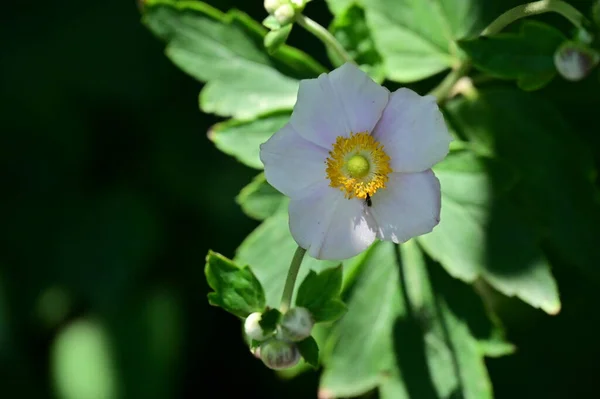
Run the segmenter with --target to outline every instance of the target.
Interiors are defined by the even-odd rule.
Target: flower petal
[[[376,226],[371,216],[364,211],[364,202],[358,199],[346,199],[340,190],[330,187],[326,184],[322,184],[305,197],[300,199],[292,199],[289,206],[290,230],[293,237],[300,246],[306,249],[311,256],[317,259],[330,259],[341,260],[355,256],[367,248],[376,238]]]
[[[384,149],[391,159],[390,165],[395,172],[419,172],[430,168],[445,157],[449,150],[449,143],[453,140],[448,131],[443,116],[439,109],[433,96],[421,96],[409,89],[402,88],[391,94],[390,99],[373,133],[374,137],[383,145]]]
[[[321,183],[327,180],[325,169],[328,152],[324,149],[302,138],[289,123],[278,131],[260,146],[260,158],[264,165],[264,171],[266,179],[274,188],[291,198],[305,196],[307,191],[312,185]]]
[[[403,243],[414,237],[431,232],[439,222],[441,202],[440,182],[430,169],[422,172],[405,174],[401,173],[392,173],[384,189],[379,189],[371,199],[372,203],[370,210],[378,226],[378,238],[399,243]]]
[[[375,82],[365,73],[351,63],[347,63],[328,74],[322,74],[316,79],[301,80],[300,84],[297,99],[291,119],[291,123],[299,134],[305,138],[329,150],[337,137],[365,131],[371,132],[379,119],[388,101],[389,91]]]

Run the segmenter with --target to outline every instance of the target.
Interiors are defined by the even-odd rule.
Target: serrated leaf
[[[417,238],[431,257],[439,261],[451,275],[469,282],[481,277],[505,295],[516,296],[533,306],[541,308],[550,313],[556,313],[560,308],[558,291],[547,261],[539,246],[537,237],[533,229],[525,223],[518,211],[507,198],[508,187],[516,182],[513,171],[507,167],[503,175],[496,162],[467,152],[457,152],[451,154],[441,163],[434,167],[442,188],[442,206],[440,224],[430,233]]]
[[[345,49],[352,59],[376,81],[381,83],[385,78],[381,57],[377,51],[369,28],[366,23],[364,10],[356,4],[353,4],[343,12],[336,15],[329,28],[331,32]],[[328,48],[328,55],[334,65],[339,66],[346,62]]]
[[[297,346],[299,350],[301,355],[308,364],[317,369],[319,365],[319,348],[314,338],[311,336],[304,340],[297,343]]]
[[[336,299],[332,299],[322,303],[317,306],[313,306],[311,310],[311,314],[316,322],[331,322],[335,321],[344,316],[347,311],[347,306],[340,300]]]
[[[317,316],[324,316],[329,314],[326,312],[320,312],[321,308],[327,305],[330,301],[338,299],[340,295],[342,286],[342,267],[340,264],[338,267],[326,269],[318,274],[311,270],[307,275],[299,286],[295,306],[307,308],[311,313],[316,321],[330,321],[321,319]],[[328,307],[334,309],[336,305],[332,305]]]
[[[520,178],[511,195],[520,210],[521,224],[525,221],[534,226],[544,242],[554,255],[560,257],[568,264],[578,267],[591,278],[600,279],[600,255],[596,238],[600,236],[600,207],[597,201],[597,190],[593,184],[594,164],[590,153],[563,118],[560,111],[542,97],[514,89],[489,89],[479,91],[477,101],[456,100],[449,104],[448,111],[456,126],[469,140],[496,157],[510,164],[518,171]],[[516,248],[513,242],[513,226],[504,233],[510,233],[510,251],[504,250],[502,256],[522,250],[522,234],[516,234]],[[499,254],[501,241],[495,242],[490,239],[489,243],[496,245],[493,249]],[[520,262],[527,256],[527,252],[520,255]]]
[[[216,147],[225,153],[235,157],[239,161],[250,167],[257,169],[263,169],[263,165],[260,159],[260,145],[268,140],[274,133],[285,125],[289,119],[289,114],[276,114],[249,121],[245,121],[231,120],[214,125],[210,130],[208,134],[209,139],[215,143]]]
[[[498,78],[509,79],[516,79],[519,87],[525,90],[538,90],[550,82],[556,74],[556,68],[554,64],[554,54],[560,45],[566,38],[560,31],[549,25],[535,21],[524,21],[519,33],[501,33],[492,37],[483,36],[478,39],[458,42],[460,46],[469,56],[474,65],[480,70]]]
[[[274,188],[267,182],[263,173],[260,173],[246,186],[242,189],[236,198],[236,202],[241,206],[245,214],[255,219],[263,220],[272,215],[280,209],[286,209],[289,199]]]
[[[388,79],[399,82],[410,82],[423,79],[452,67],[458,66],[462,61],[463,57],[455,41],[480,30],[485,22],[481,18],[483,3],[473,0],[363,0],[359,2],[364,6],[368,24],[371,30],[377,48],[383,59],[384,67]]]
[[[251,119],[259,115],[273,111],[291,109],[295,103],[298,86],[298,80],[286,76],[275,69],[271,58],[240,27],[233,24],[231,15],[222,13],[201,2],[162,0],[149,0],[144,7],[144,23],[157,35],[167,42],[166,55],[185,72],[199,80],[207,82],[200,95],[200,104],[203,111],[224,116],[232,116],[239,119]]]
[[[223,256],[215,252],[209,251],[205,268],[205,273],[209,286],[215,291],[208,294],[209,303],[214,306],[218,306],[235,315],[244,318],[254,312],[261,312],[265,309],[266,303],[264,291],[259,281],[248,266],[242,268],[238,267],[235,263]]]
[[[473,314],[480,312],[477,298],[469,287],[447,276],[438,265],[427,266],[415,242],[409,241],[398,250],[392,243],[382,242],[375,246],[356,280],[348,299],[349,313],[335,325],[329,339],[333,349],[324,358],[324,368],[320,388],[321,393],[334,397],[358,396],[379,386],[381,398],[445,398],[449,397],[492,398],[491,387],[478,341],[474,334]],[[470,306],[460,306],[453,296],[462,297],[465,290],[471,292]]]

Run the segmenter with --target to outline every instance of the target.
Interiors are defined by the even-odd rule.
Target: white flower
[[[301,81],[296,104],[289,122],[261,146],[261,159],[264,164],[267,181],[278,190],[290,198],[289,213],[290,230],[295,241],[313,257],[319,259],[347,259],[363,251],[377,238],[400,243],[431,231],[439,222],[441,194],[439,182],[430,168],[446,156],[451,139],[434,97],[419,95],[405,87],[392,93],[377,84],[353,64],[348,63],[327,74],[323,74],[317,78]]]

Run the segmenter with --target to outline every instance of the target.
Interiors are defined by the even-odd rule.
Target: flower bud
[[[554,56],[555,65],[559,73],[566,79],[572,81],[577,81],[585,78],[598,63],[600,60],[600,54],[594,50],[581,43],[570,41],[562,44],[556,52]]]
[[[299,361],[301,356],[297,347],[295,344],[274,338],[273,338],[261,344],[259,353],[261,359],[266,366],[272,369],[279,370],[294,367]]]
[[[262,317],[262,313],[256,312],[249,315],[246,319],[244,323],[244,330],[247,336],[252,339],[257,341],[261,341],[265,340],[268,336],[259,324]]]
[[[290,0],[290,3],[297,9],[301,9],[306,5],[307,1],[308,0]]]
[[[269,14],[273,14],[280,6],[287,3],[285,0],[264,0],[264,7]]]
[[[302,341],[310,336],[314,323],[311,313],[305,308],[297,307],[289,310],[284,314],[281,323],[281,331],[284,338],[296,342]]]
[[[295,16],[295,10],[291,4],[283,4],[274,11],[273,15],[282,27],[283,26],[287,25],[292,22]]]

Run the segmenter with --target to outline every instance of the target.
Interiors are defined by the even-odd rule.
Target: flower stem
[[[298,246],[295,252],[290,265],[287,276],[281,301],[280,310],[284,314],[290,307],[294,289],[295,284],[300,267],[306,251],[303,247]]]
[[[581,28],[585,21],[585,17],[575,8],[566,2],[558,0],[540,0],[515,7],[507,11],[494,20],[481,34],[483,36],[492,35],[497,33],[516,20],[533,15],[549,12],[555,12],[560,14],[569,20],[576,27]]]
[[[467,73],[470,68],[469,63],[465,62],[460,65],[452,70],[440,83],[440,84],[430,91],[428,94],[433,96],[437,98],[437,102],[440,103],[444,102],[450,95],[453,90],[456,83]]]
[[[328,30],[313,20],[301,14],[296,14],[296,22],[301,26],[320,40],[333,51],[342,59],[346,62],[354,62],[352,58],[345,50],[341,44],[337,40]]]

